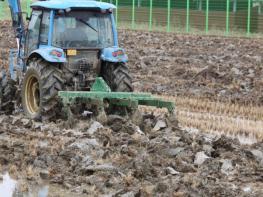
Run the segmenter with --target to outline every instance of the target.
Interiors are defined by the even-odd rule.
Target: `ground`
[[[244,103],[262,104],[263,100],[263,83],[262,77],[263,75],[263,39],[229,38],[224,37],[189,35],[182,35],[165,33],[134,31],[126,31],[120,31],[120,43],[126,50],[129,56],[131,70],[134,75],[136,90],[143,91],[150,91],[154,93],[179,96],[203,98],[208,98],[211,100]]]
[[[238,196],[263,196],[263,189],[263,145],[261,129],[262,119],[262,114],[259,110],[262,104],[261,82],[263,58],[262,46],[263,40],[198,36],[189,36],[163,33],[120,30],[119,35],[121,44],[127,51],[129,58],[129,65],[134,78],[135,91],[145,91],[161,95],[176,101],[179,124],[165,113],[159,110],[142,108],[143,122],[135,125],[131,120],[116,116],[109,116],[106,123],[102,124],[93,119],[84,118],[77,121],[71,129],[65,121],[59,120],[54,123],[40,123],[27,119],[20,113],[10,116],[0,115],[0,165],[2,172],[9,172],[12,178],[18,181],[17,194],[31,192],[36,185],[49,185],[49,196],[72,196],[72,194],[82,196]],[[9,47],[15,47],[8,23],[1,22],[0,45],[1,65],[6,65]],[[249,144],[239,139],[227,137],[228,131],[244,134],[248,139],[249,129],[254,132],[256,139],[253,144]],[[236,124],[247,123],[245,127]],[[215,132],[219,127],[221,132]]]

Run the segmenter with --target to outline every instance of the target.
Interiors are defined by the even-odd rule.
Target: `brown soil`
[[[0,161],[2,171],[9,171],[21,184],[17,191],[27,191],[28,185],[36,184],[44,180],[52,184],[56,184],[79,194],[93,196],[109,195],[114,196],[235,196],[263,196],[262,184],[263,160],[262,156],[263,150],[262,142],[251,146],[240,145],[238,141],[221,136],[194,133],[180,130],[165,118],[146,115],[141,130],[129,121],[117,116],[110,116],[107,123],[102,127],[98,128],[99,123],[91,120],[80,121],[71,129],[67,129],[66,122],[48,123],[37,123],[21,117],[1,116],[0,125]],[[162,125],[160,129],[157,125]]]
[[[77,194],[85,196],[213,196],[263,196],[263,141],[247,146],[224,136],[214,135],[179,129],[176,122],[163,115],[154,115],[147,113],[143,115],[143,124],[135,125],[131,121],[118,116],[109,116],[104,126],[92,119],[78,120],[73,128],[68,128],[67,122],[59,120],[55,123],[39,123],[24,118],[22,114],[11,116],[0,115],[0,166],[2,171],[7,171],[21,181],[18,191],[22,192],[28,190],[28,184],[37,184],[42,180],[61,186]],[[250,102],[261,104],[261,94],[260,89],[262,57],[262,40],[233,39],[154,33],[126,31],[120,31],[120,42],[127,50],[130,60],[130,67],[135,79],[134,84],[137,90],[169,95],[178,95],[192,97],[204,97],[212,100]],[[9,46],[13,46],[12,38],[9,34],[10,30],[2,31],[4,26],[9,24],[2,23],[1,29],[0,46],[5,51],[9,51]],[[9,56],[3,56],[2,60],[7,60]]]
[[[211,100],[229,101],[241,103],[250,103],[263,104],[263,82],[262,78],[263,74],[263,39],[230,38],[201,36],[192,36],[153,32],[132,31],[122,30],[119,35],[121,45],[125,48],[130,60],[130,66],[135,80],[134,84],[137,90],[142,91],[149,91],[154,93],[170,95],[178,95],[190,97],[207,98]]]

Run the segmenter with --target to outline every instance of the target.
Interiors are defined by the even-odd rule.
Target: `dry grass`
[[[177,116],[178,120],[183,127],[194,128],[195,128],[202,131],[208,132],[223,133],[230,136],[237,135],[246,136],[251,137],[252,136],[258,139],[263,139],[263,121],[256,121],[245,119],[236,118],[224,116],[212,115],[208,113],[198,113],[194,112],[194,113],[182,111],[178,111]]]
[[[251,104],[243,105],[236,103],[215,102],[204,99],[191,98],[181,97],[169,97],[165,96],[167,97],[162,97],[166,100],[174,101],[176,105],[176,113],[180,126],[184,128],[188,128],[197,129],[201,131],[207,132],[211,132],[219,134],[223,133],[229,136],[235,136],[241,138],[255,138],[259,140],[263,139],[263,106],[255,106]],[[162,109],[154,110],[150,107],[142,107],[141,110],[151,111],[157,114],[161,114],[166,111]]]
[[[178,109],[178,110],[182,111],[201,112],[208,113],[225,116],[234,117],[243,119],[258,120],[263,120],[263,106],[256,106],[253,104],[247,103],[249,104],[243,105],[242,105],[238,103],[231,103],[215,101],[210,101],[207,99],[194,98],[178,97],[167,97],[165,98],[175,102]]]

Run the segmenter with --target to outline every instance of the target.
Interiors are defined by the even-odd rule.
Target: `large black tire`
[[[105,63],[102,68],[101,75],[104,79],[113,92],[133,92],[132,81],[132,79],[129,73],[129,70],[126,64],[122,63]],[[132,110],[131,109],[127,107],[123,107],[112,105],[111,104],[107,110],[106,108],[106,113],[109,114],[127,115],[127,114],[131,115],[132,114]]]
[[[0,96],[1,98],[0,109],[1,107],[1,112],[8,115],[12,114],[15,108],[15,98],[17,89],[16,86],[16,82],[13,80],[8,76],[8,77],[3,80],[1,80],[0,90],[1,92]]]
[[[133,92],[132,81],[132,79],[129,73],[129,70],[126,64],[124,63],[105,63],[102,68],[102,76],[113,92]]]
[[[61,104],[58,98],[58,91],[62,90],[64,82],[62,76],[63,78],[62,72],[59,68],[58,65],[54,65],[47,62],[42,59],[35,59],[29,62],[29,66],[27,70],[24,78],[21,92],[22,96],[22,104],[24,112],[26,116],[32,119],[45,121],[49,121],[55,119],[61,110]]]

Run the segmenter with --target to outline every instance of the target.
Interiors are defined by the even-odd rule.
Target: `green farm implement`
[[[145,93],[123,92],[112,92],[110,88],[104,80],[100,77],[98,77],[92,87],[91,91],[60,91],[58,94],[61,99],[62,99],[64,107],[65,107],[68,113],[70,113],[70,106],[75,104],[76,101],[79,102],[87,103],[95,105],[99,112],[105,113],[104,112],[105,103],[110,106],[117,106],[127,108],[132,111],[136,111],[139,105],[150,106],[161,108],[166,108],[169,113],[173,113],[175,107],[173,102],[166,101],[160,98],[154,96],[149,93]]]

